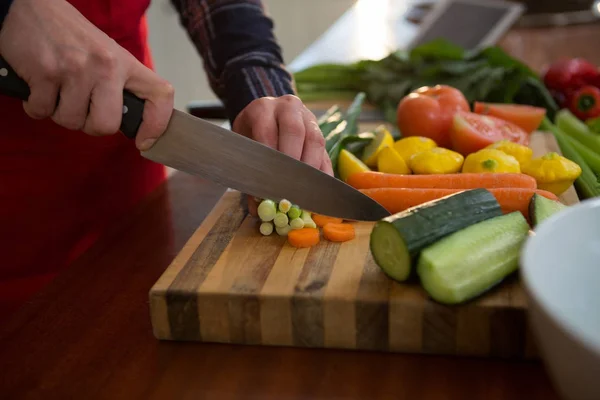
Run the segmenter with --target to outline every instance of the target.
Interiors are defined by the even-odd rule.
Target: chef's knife
[[[266,198],[278,201],[285,198],[305,209],[318,213],[350,220],[375,221],[390,215],[380,204],[341,181],[267,146],[209,122],[174,109],[167,129],[149,150],[140,153],[145,158],[188,173],[195,174],[222,185],[259,198]],[[142,120],[144,101],[125,90],[123,94],[123,113],[121,130],[125,136],[134,139]],[[4,59],[0,56],[0,93],[27,101],[30,91],[26,82],[21,79]]]

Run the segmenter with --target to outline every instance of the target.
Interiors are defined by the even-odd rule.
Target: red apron
[[[0,319],[7,316],[32,295],[55,277],[59,271],[84,252],[111,223],[116,221],[166,178],[164,167],[149,161],[140,156],[133,141],[125,138],[121,133],[99,138],[61,128],[49,120],[37,121],[29,118],[24,112],[20,101],[0,96],[0,244]],[[152,67],[151,57],[147,43],[147,27],[144,14],[151,0],[69,0],[81,13],[146,65]]]

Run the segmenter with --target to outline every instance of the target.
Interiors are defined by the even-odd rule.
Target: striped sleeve
[[[273,32],[273,22],[266,14],[262,2],[258,0],[171,0],[179,14],[181,22],[202,58],[204,66],[211,88],[224,104],[231,122],[252,101],[258,98],[269,96],[275,97],[295,93],[292,76],[285,68],[281,51]]]

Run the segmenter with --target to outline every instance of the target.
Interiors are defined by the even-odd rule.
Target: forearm
[[[270,18],[266,16],[260,0],[233,1],[229,0],[171,0],[179,12],[180,20],[203,59],[206,73],[212,89],[225,104],[229,118],[232,122],[239,112],[255,99],[267,96],[276,97],[294,93],[292,78],[284,66],[280,48],[277,43],[273,31],[273,24]]]

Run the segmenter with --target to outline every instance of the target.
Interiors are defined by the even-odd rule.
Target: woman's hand
[[[119,131],[122,116],[123,98],[123,88],[146,100],[143,118],[136,140],[137,148],[145,151],[165,131],[173,109],[174,95],[172,86],[142,64],[132,55],[90,22],[76,9],[65,0],[14,0],[0,32],[0,53],[30,87],[30,97],[24,104],[25,111],[31,118],[42,119],[49,117],[58,124],[68,129],[79,130],[91,135],[110,135]],[[60,103],[56,104],[60,94]]]
[[[333,175],[332,165],[325,148],[325,140],[320,130],[315,115],[306,108],[298,97],[291,95],[286,95],[278,98],[268,97],[256,99],[243,109],[233,123],[233,131],[255,140],[288,155],[293,158],[300,160],[328,174]]]

